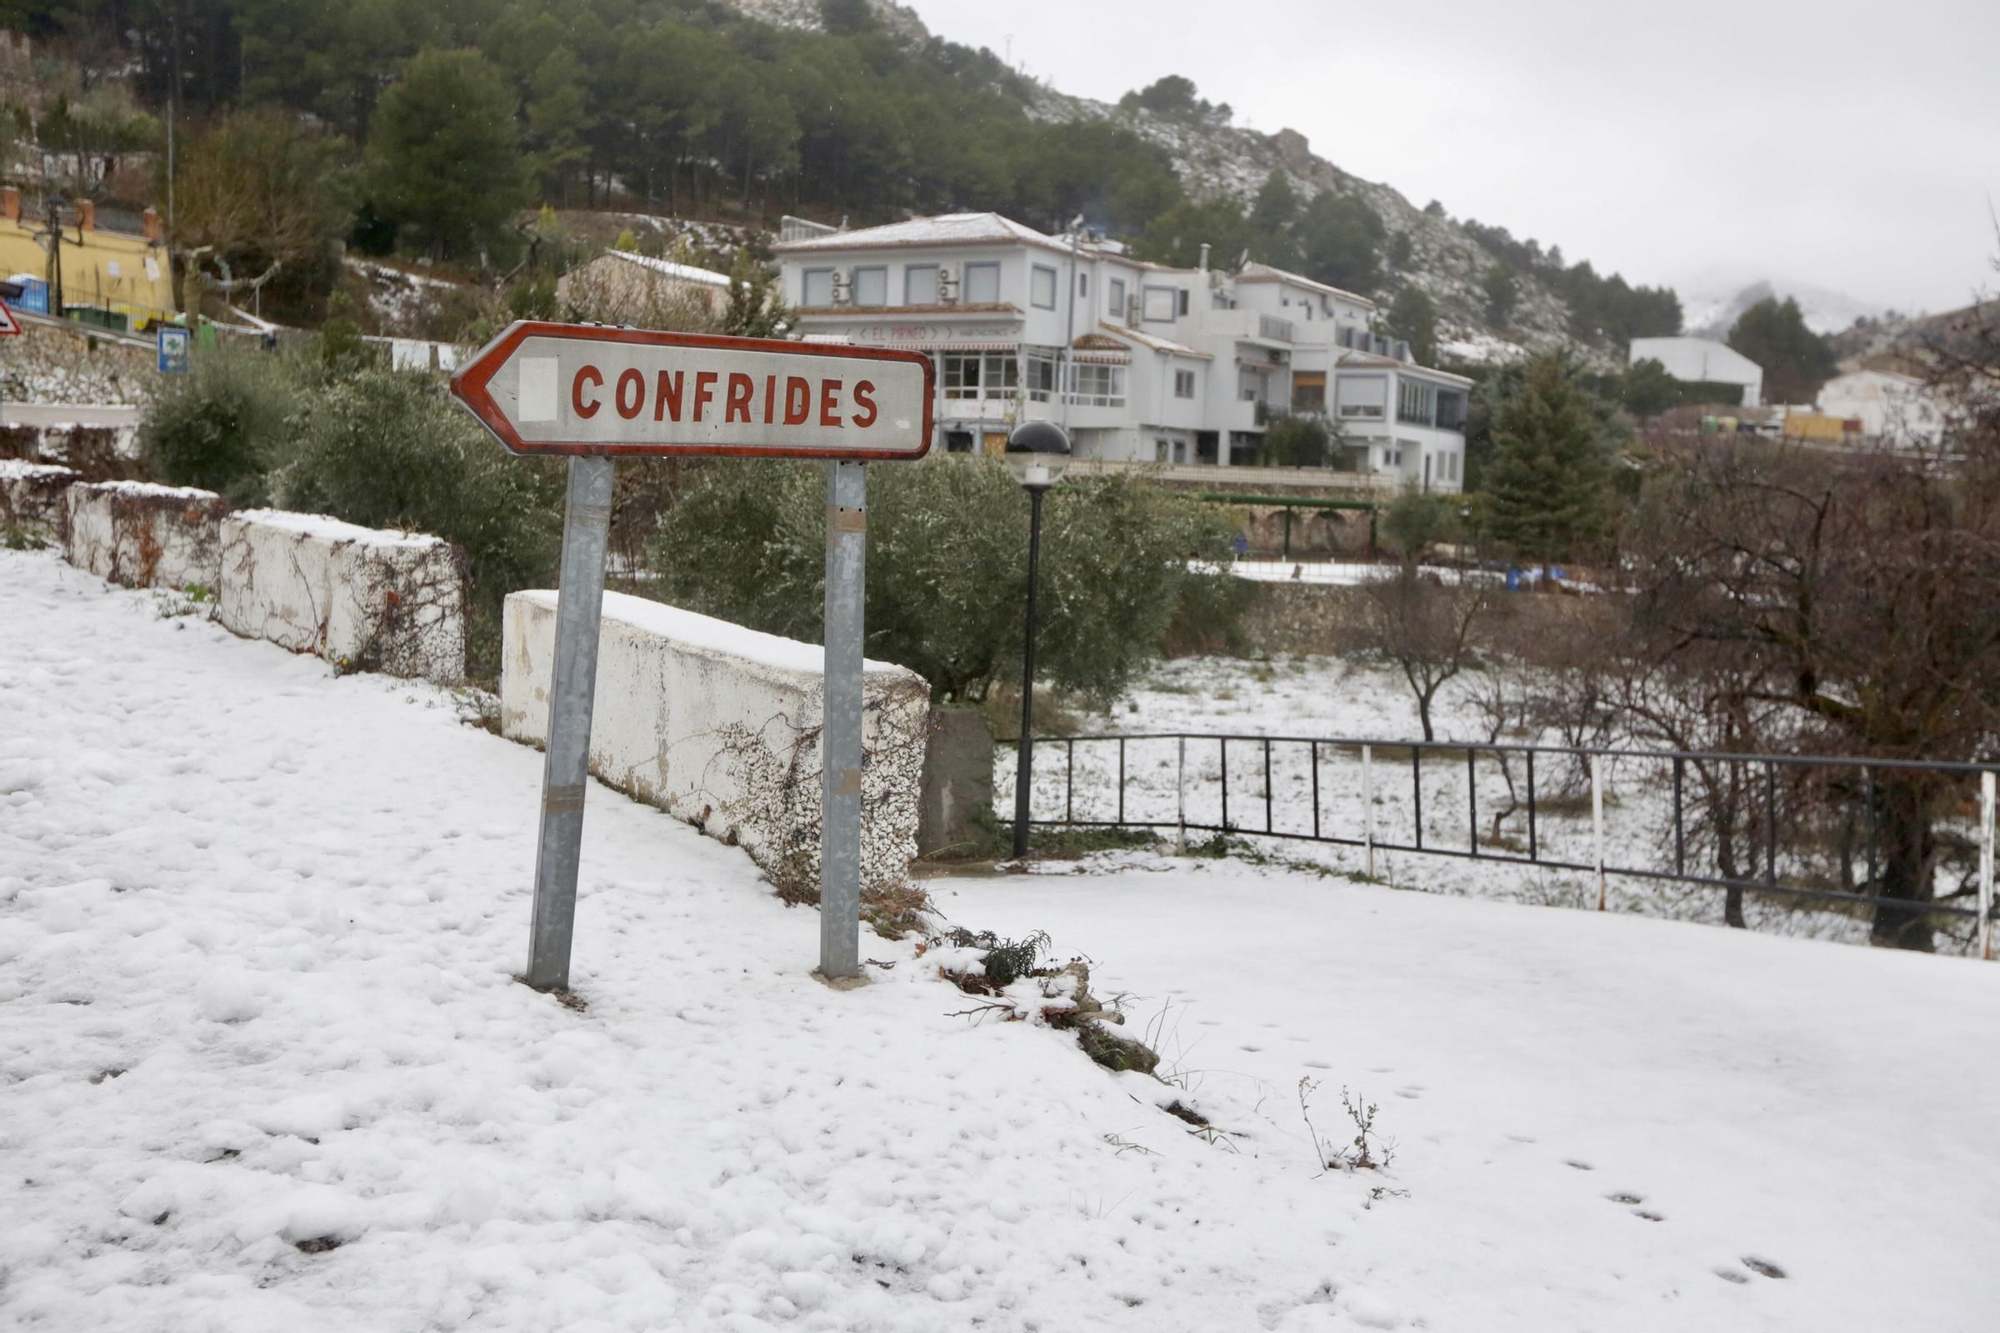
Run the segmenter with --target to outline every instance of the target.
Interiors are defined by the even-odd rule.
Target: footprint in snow
[[[1655,1222],[1664,1221],[1664,1215],[1644,1209],[1633,1209],[1634,1215],[1644,1220]]]
[[[1592,1165],[1578,1160],[1566,1160],[1565,1164],[1571,1168],[1583,1171],[1590,1171],[1595,1169]]]
[[[1421,1097],[1423,1090],[1420,1084],[1395,1090],[1395,1095],[1405,1099],[1415,1100]]]
[[[1643,1197],[1626,1192],[1615,1192],[1605,1196],[1612,1202],[1622,1205],[1637,1205],[1644,1202]]]
[[[1748,1283],[1748,1276],[1740,1271],[1726,1267],[1719,1267],[1713,1270],[1716,1276],[1730,1283],[1741,1285]]]
[[[1745,1255],[1740,1258],[1743,1265],[1761,1276],[1772,1279],[1783,1279],[1787,1276],[1783,1269],[1776,1264],[1758,1257]]]

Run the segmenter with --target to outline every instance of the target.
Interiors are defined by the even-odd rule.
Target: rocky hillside
[[[1217,119],[1162,117],[1067,94],[1038,83],[1028,114],[1049,121],[1107,120],[1133,131],[1168,152],[1190,193],[1198,197],[1226,196],[1247,204],[1272,171],[1282,171],[1304,196],[1330,190],[1360,197],[1380,216],[1391,235],[1384,247],[1386,282],[1378,295],[1386,300],[1403,283],[1413,283],[1430,295],[1440,314],[1440,338],[1447,360],[1478,361],[1510,359],[1526,346],[1579,345],[1572,335],[1567,304],[1534,275],[1517,274],[1519,297],[1507,328],[1489,327],[1481,281],[1495,257],[1452,218],[1428,213],[1390,185],[1361,179],[1312,152],[1307,137],[1290,129],[1267,135]],[[740,9],[765,21],[799,27],[819,27],[819,0],[731,0]],[[890,0],[870,0],[883,27],[908,42],[925,42],[931,35],[916,13]],[[1399,234],[1410,238],[1410,260],[1398,269],[1387,259]],[[1610,349],[1580,348],[1594,359],[1611,360]]]

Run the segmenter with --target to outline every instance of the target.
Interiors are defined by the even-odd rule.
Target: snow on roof
[[[1156,352],[1202,359],[1214,359],[1211,354],[1168,340],[1156,337],[1131,329],[1106,323],[1099,325],[1107,333],[1132,342]]]
[[[1473,383],[1471,379],[1445,371],[1360,350],[1347,350],[1338,358],[1336,365],[1341,368],[1364,369],[1392,369],[1402,373],[1418,375],[1453,385],[1469,386]]]
[[[602,620],[617,623],[671,640],[684,648],[736,657],[775,669],[819,674],[825,665],[823,647],[773,635],[640,596],[610,592],[603,594]],[[530,590],[511,594],[553,611],[558,604],[555,590]],[[866,659],[864,671],[907,674],[907,669],[890,663]]]
[[[254,509],[235,512],[229,518],[332,542],[346,541],[380,547],[386,546],[413,549],[425,549],[446,544],[441,538],[425,534],[396,530],[372,529],[327,516],[269,509]]]
[[[950,214],[781,243],[773,247],[778,252],[794,253],[831,250],[854,250],[929,245],[1019,243],[1066,251],[1065,243],[1005,217],[995,212]]]
[[[720,288],[728,288],[733,280],[728,275],[693,266],[631,252],[615,250],[605,250],[605,255],[627,261],[679,280]]]
[[[1377,304],[1367,297],[1257,262],[1250,262],[1236,275],[1239,282],[1282,282],[1371,307]]]

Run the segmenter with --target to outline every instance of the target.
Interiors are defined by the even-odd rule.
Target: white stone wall
[[[464,679],[466,575],[459,553],[447,542],[432,536],[363,528],[328,517],[251,509],[221,519],[217,619],[232,632],[321,657],[344,670],[370,670],[450,684]]]
[[[605,594],[589,769],[607,784],[668,811],[724,841],[741,844],[780,887],[818,885],[821,787],[822,650],[640,598]],[[926,681],[906,668],[870,661],[865,668],[862,872],[864,888],[899,884],[915,851],[929,710]],[[556,600],[553,592],[529,591],[510,594],[505,605],[501,706],[503,735],[537,745],[545,741]]]
[[[65,493],[64,542],[66,559],[75,566],[124,586],[174,588],[198,586],[214,591],[219,579],[219,523],[229,504],[211,491],[132,482],[73,484]]]
[[[60,540],[63,530],[64,494],[80,475],[67,467],[11,459],[0,459],[0,526],[16,529],[28,538],[52,542]]]

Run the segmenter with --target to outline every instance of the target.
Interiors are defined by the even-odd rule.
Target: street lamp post
[[[1032,705],[1037,627],[1037,593],[1042,501],[1045,492],[1058,481],[1072,453],[1069,437],[1061,427],[1048,421],[1028,421],[1017,427],[1008,438],[1005,451],[1006,462],[1029,495],[1031,508],[1026,627],[1022,689],[1022,713],[1017,756],[1015,814],[1013,832],[1013,856],[1020,859],[1027,853],[1032,779]]]

